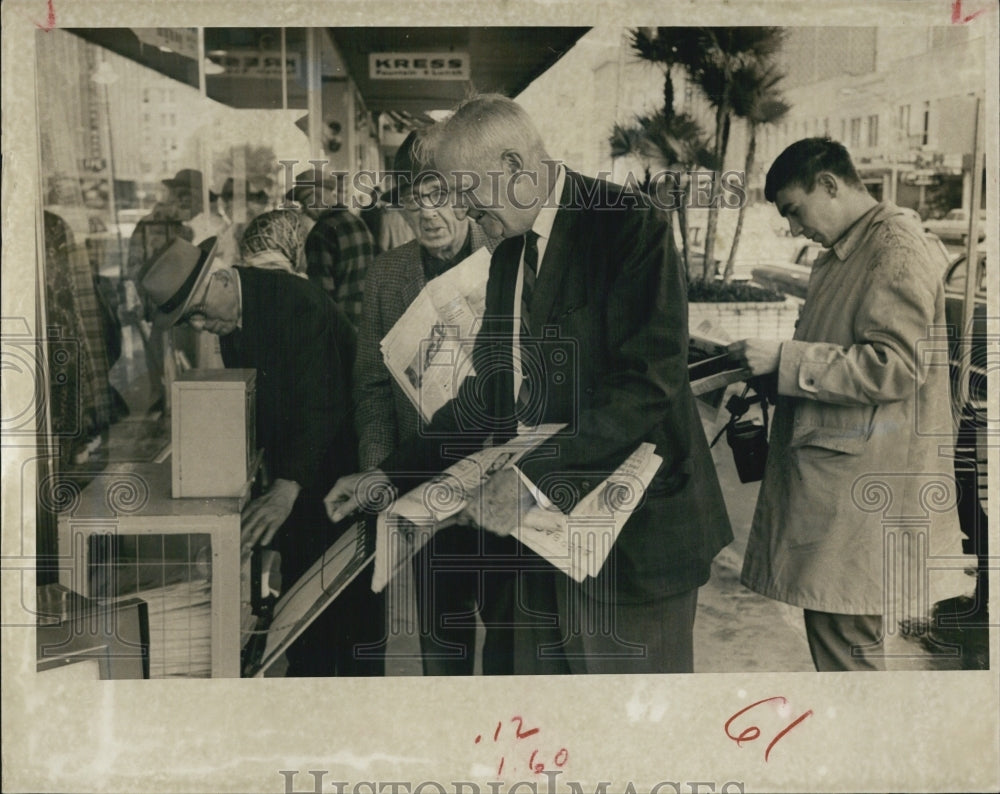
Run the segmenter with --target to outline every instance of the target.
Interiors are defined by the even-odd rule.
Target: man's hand
[[[762,339],[745,339],[729,345],[727,349],[731,358],[750,370],[754,376],[766,375],[777,370],[780,362],[780,354],[781,342],[776,340]]]
[[[506,536],[512,533],[526,512],[535,502],[527,488],[514,468],[507,468],[495,473],[470,499],[468,504],[459,515],[459,523],[473,524],[501,536]]]
[[[334,523],[341,521],[353,512],[359,509],[371,512],[379,512],[389,506],[395,498],[394,489],[388,477],[379,468],[341,477],[323,500],[328,517]]]
[[[245,553],[259,542],[262,545],[268,545],[277,531],[284,523],[292,511],[296,499],[300,490],[298,483],[290,480],[276,479],[271,487],[265,494],[251,502],[244,508],[241,519],[241,550]]]

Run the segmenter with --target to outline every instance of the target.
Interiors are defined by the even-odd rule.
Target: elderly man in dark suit
[[[413,131],[401,145],[394,160],[394,183],[386,198],[391,205],[400,205],[417,238],[376,258],[367,283],[354,372],[355,426],[358,434],[361,469],[375,468],[403,442],[417,436],[421,419],[402,388],[392,379],[380,353],[380,343],[429,281],[444,273],[489,242],[485,234],[468,219],[465,209],[456,209],[439,194],[444,185],[430,174],[423,173],[411,154],[418,134]],[[413,566],[424,675],[469,675],[473,673],[477,613],[487,628],[481,666],[485,673],[510,673],[511,653],[509,632],[493,628],[497,622],[510,623],[509,578],[474,569],[472,562],[484,547],[509,555],[513,540],[484,534],[463,526],[450,526],[436,533],[431,543],[415,556]]]
[[[642,502],[627,521],[598,575],[578,583],[523,548],[511,562],[518,582],[515,673],[692,672],[692,635],[698,587],[708,579],[712,557],[733,538],[720,489],[688,381],[686,284],[669,232],[643,197],[606,182],[586,178],[551,160],[531,119],[514,101],[488,94],[468,100],[435,130],[427,146],[437,170],[454,177],[457,191],[486,233],[506,238],[494,252],[486,296],[486,316],[476,344],[476,376],[465,380],[457,397],[435,414],[426,434],[402,446],[379,465],[390,485],[406,485],[399,473],[441,471],[449,442],[486,443],[510,437],[520,424],[566,423],[553,444],[488,480],[475,505],[478,523],[500,535],[511,532],[538,491],[566,513],[643,442],[652,442],[663,461]],[[329,514],[335,517],[355,508],[364,498],[355,477],[341,479],[326,499]],[[547,356],[547,348],[560,346],[562,354]]]
[[[165,328],[180,323],[218,335],[225,366],[256,369],[256,442],[263,449],[268,488],[243,510],[241,543],[245,549],[274,540],[282,555],[282,579],[289,586],[336,541],[341,528],[333,526],[323,513],[322,498],[337,477],[356,471],[356,439],[353,431],[350,399],[351,371],[355,350],[355,332],[349,321],[318,286],[284,271],[239,267],[212,268],[213,255],[178,238],[140,274],[140,285],[157,308],[156,325]],[[359,647],[377,642],[383,635],[384,609],[363,575],[358,577],[288,650],[288,676],[382,675],[383,658]]]

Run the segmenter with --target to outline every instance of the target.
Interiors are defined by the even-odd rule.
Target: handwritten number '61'
[[[787,704],[787,699],[781,696],[777,696],[760,700],[738,711],[727,720],[724,727],[726,735],[740,747],[742,743],[753,741],[759,738],[761,733],[760,728],[755,725],[751,725],[735,736],[730,730],[730,727],[735,720],[745,713],[758,706],[771,701],[779,701],[783,704]],[[808,717],[813,714],[812,710],[808,710],[790,723],[786,727],[776,734],[766,748],[764,758],[766,763],[773,747],[788,733]]]

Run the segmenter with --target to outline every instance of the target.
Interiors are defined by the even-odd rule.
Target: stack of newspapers
[[[510,532],[522,543],[577,581],[598,574],[628,517],[642,501],[645,491],[662,462],[652,443],[643,443],[609,476],[580,500],[569,514],[564,514],[548,501],[540,491],[531,488],[536,502],[522,511]],[[528,453],[548,442],[556,443],[556,435],[563,425],[541,425],[526,431],[502,446],[483,448],[458,462],[436,477],[400,497],[378,516],[373,590],[380,591],[388,582],[438,530],[467,507],[474,516],[477,506],[470,503],[488,479],[502,469],[513,467]]]

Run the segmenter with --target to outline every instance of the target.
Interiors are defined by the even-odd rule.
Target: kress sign
[[[429,53],[397,52],[369,53],[369,79],[421,79],[444,80],[468,80],[470,76],[470,61],[468,53],[444,52]]]

